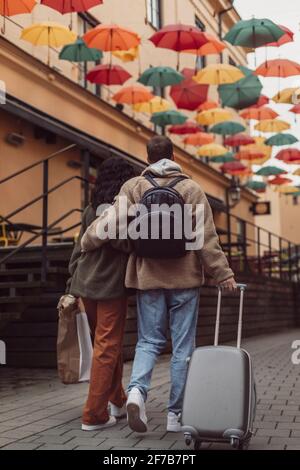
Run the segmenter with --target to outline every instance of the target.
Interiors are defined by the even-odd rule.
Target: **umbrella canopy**
[[[300,75],[300,64],[290,60],[284,59],[275,59],[271,60],[268,60],[262,64],[256,69],[255,74],[260,75],[266,77],[280,77],[285,78],[291,76]]]
[[[241,79],[245,76],[243,72],[238,68],[228,64],[211,64],[201,69],[200,69],[194,78],[195,81],[200,84],[218,85],[225,84],[233,83]]]
[[[230,120],[232,116],[230,112],[224,109],[220,108],[216,108],[212,109],[200,112],[196,117],[196,121],[201,125],[211,125],[216,124],[223,121]]]
[[[260,96],[257,102],[255,102],[257,103],[250,106],[248,107],[256,108],[260,108],[258,107],[264,106],[269,103],[270,99],[265,95],[260,95]]]
[[[194,49],[186,50],[182,51],[185,53],[189,53],[194,54],[198,56],[203,56],[219,54],[227,47],[224,42],[220,41],[217,37],[209,33],[203,32],[203,34],[207,40],[207,43],[202,46],[198,49]]]
[[[137,86],[133,85],[135,86],[124,87],[112,97],[113,100],[119,103],[132,105],[134,104],[147,102],[151,100],[154,96],[145,87],[141,86]]]
[[[228,150],[223,146],[215,143],[211,143],[211,144],[204,145],[200,147],[197,153],[199,156],[204,157],[211,157],[220,156],[224,155],[228,153]]]
[[[219,103],[215,101],[209,100],[208,100],[201,104],[200,104],[198,108],[197,109],[199,112],[211,109],[217,108],[219,107]],[[200,86],[204,86],[206,85],[202,85]]]
[[[242,109],[246,107],[256,103],[260,95],[262,89],[262,85],[258,77],[251,73],[247,73],[245,77],[231,84],[220,85],[218,89],[221,101],[223,106],[228,106],[232,107],[236,109]]]
[[[300,104],[298,104],[289,109],[289,111],[295,114],[300,114]]]
[[[269,119],[273,119],[279,116],[279,114],[272,109],[271,108],[262,106],[263,107],[257,108],[250,108],[243,110],[240,114],[240,116],[244,119],[251,120],[251,119],[260,121],[263,120]]]
[[[21,39],[29,42],[34,45],[43,45],[47,46],[58,47],[74,42],[76,39],[76,34],[68,28],[58,23],[52,22],[44,22],[40,23],[37,23],[23,29],[21,35]]]
[[[118,58],[119,59],[123,62],[131,62],[135,60],[139,55],[139,46],[135,46],[137,47],[130,48],[129,50],[121,51],[113,51],[112,54],[113,56]]]
[[[140,43],[140,38],[138,34],[126,28],[121,27],[115,24],[107,25],[100,24],[95,27],[84,34],[83,38],[86,43],[89,47],[94,47],[103,51],[125,51],[138,46]]]
[[[194,70],[186,68],[182,72],[184,79],[182,82],[177,85],[172,86],[170,91],[170,95],[176,105],[179,109],[183,109],[193,111],[198,109],[199,105],[204,102],[207,98],[208,90],[208,85],[200,85],[195,82],[192,78],[194,74]]]
[[[278,167],[274,166],[266,166],[261,168],[254,174],[261,176],[273,176],[277,175],[286,174],[286,171]]]
[[[195,134],[201,131],[203,131],[203,128],[192,121],[186,121],[184,124],[180,125],[175,125],[168,129],[169,133],[177,135],[182,135]]]
[[[232,174],[232,175],[237,174],[243,174],[244,171],[247,170],[247,167],[240,162],[239,161],[236,161],[232,162],[224,163],[220,168],[222,172]]]
[[[198,49],[202,46],[208,42],[208,40],[203,32],[198,28],[194,26],[181,24],[172,24],[164,27],[155,33],[150,37],[150,41],[157,47],[168,49],[179,52],[190,49]]]
[[[270,146],[268,146],[263,143],[257,143],[257,142],[254,144],[252,144],[241,147],[241,151],[248,151],[248,152],[252,151],[253,153],[262,154],[270,159],[272,151],[272,147]]]
[[[280,185],[279,189],[278,187],[278,191],[279,193],[288,194],[292,194],[297,193],[299,192],[299,188],[292,186],[284,185]]]
[[[226,138],[224,141],[224,145],[226,145],[232,147],[236,147],[249,145],[255,143],[255,140],[250,136],[246,134],[237,134]]]
[[[146,86],[156,87],[163,88],[170,85],[174,85],[179,83],[184,80],[184,76],[171,67],[163,67],[151,67],[144,71],[138,80],[141,83]]]
[[[266,191],[267,184],[264,182],[257,181],[253,180],[251,180],[247,182],[245,186],[248,188],[253,190],[259,193],[262,193]]]
[[[296,169],[293,173],[293,175],[298,176],[300,176],[300,168]]]
[[[190,135],[184,138],[183,142],[187,145],[199,146],[204,145],[211,143],[213,143],[214,139],[214,135],[203,132],[198,132],[198,133]]]
[[[155,124],[163,127],[169,125],[183,124],[187,119],[187,116],[186,116],[179,112],[175,110],[171,110],[169,111],[154,113],[151,118],[151,122]]]
[[[72,44],[68,44],[63,47],[59,55],[59,59],[74,62],[85,62],[92,61],[94,62],[101,59],[103,57],[103,53],[99,50],[94,48],[88,48],[85,43],[80,37]]]
[[[259,19],[253,18],[249,20],[242,20],[236,23],[225,36],[225,40],[234,45],[256,48],[271,42],[273,41],[277,41],[285,34],[283,30],[270,20],[266,19]]]
[[[12,1],[6,0],[1,0],[0,3],[0,14],[3,16],[12,16],[20,14],[30,13],[33,9],[37,2],[34,0],[16,0]]]
[[[233,153],[231,152],[227,152],[226,154],[218,156],[212,157],[211,157],[210,161],[214,163],[226,163],[236,161],[236,158],[235,158]]]
[[[287,133],[279,133],[274,135],[265,141],[266,145],[273,146],[278,146],[291,145],[297,142],[298,142],[298,140],[294,135]]]
[[[171,103],[165,99],[162,98],[158,96],[156,96],[147,102],[134,104],[133,109],[138,112],[149,114],[153,114],[154,113],[167,111],[171,109]]]
[[[282,103],[291,104],[293,95],[297,90],[299,88],[285,88],[276,94],[272,99],[274,102],[278,103]]]
[[[275,178],[268,180],[268,184],[279,186],[282,185],[292,182],[292,180],[291,179],[286,177],[276,176]]]
[[[217,134],[224,135],[222,136],[238,134],[239,132],[243,132],[246,128],[242,124],[232,121],[224,121],[226,122],[221,122],[217,124],[216,124],[210,128],[210,132]]]
[[[83,12],[88,10],[93,7],[94,7],[103,3],[103,0],[41,0],[41,4],[45,5],[63,14],[75,12]]]
[[[294,34],[290,29],[285,26],[279,24],[277,25],[282,31],[283,29],[284,34],[279,40],[265,44],[265,46],[272,47],[279,47],[287,43],[292,42],[293,42],[294,38]]]
[[[87,80],[91,82],[91,83],[109,85],[122,85],[132,76],[125,69],[120,66],[116,65],[106,65],[102,64],[96,66],[89,71],[86,75]]]
[[[289,123],[285,121],[276,119],[272,120],[268,119],[269,120],[263,120],[259,122],[254,126],[256,130],[268,133],[268,132],[272,133],[276,133],[289,129],[291,127]]]
[[[236,159],[240,160],[253,161],[251,162],[257,161],[261,161],[265,159],[265,155],[264,153],[254,149],[248,149],[248,150],[245,148],[241,150],[236,154]]]
[[[278,154],[277,154],[275,158],[279,160],[283,161],[286,163],[296,163],[300,162],[300,150],[295,148],[289,148],[281,150]]]

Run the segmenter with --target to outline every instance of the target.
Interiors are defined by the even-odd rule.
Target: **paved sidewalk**
[[[166,433],[166,406],[169,388],[168,357],[164,356],[160,360],[155,373],[147,407],[149,422],[149,432],[144,435],[137,435],[129,429],[124,419],[116,427],[98,432],[87,433],[80,430],[80,419],[82,407],[87,393],[87,384],[82,384],[65,386],[58,381],[55,370],[21,370],[0,368],[0,450],[19,449],[57,450],[72,449],[76,450],[143,449],[186,449],[182,434]],[[300,450],[300,365],[296,366],[291,363],[292,341],[300,338],[300,329],[277,334],[257,337],[244,341],[243,345],[253,356],[258,393],[258,404],[255,425],[255,434],[251,442],[250,449],[296,449]],[[125,367],[125,382],[128,382],[131,366],[129,362]],[[214,449],[231,447],[216,445],[206,445]]]

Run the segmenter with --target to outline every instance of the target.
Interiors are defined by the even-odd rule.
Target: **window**
[[[88,71],[96,65],[100,63],[100,60],[94,63],[90,62],[78,63],[79,71],[79,77],[78,81],[83,87],[98,96],[100,96],[101,92],[99,85],[92,84],[85,79],[86,75]],[[78,16],[78,36],[82,37],[86,32],[95,27],[98,23],[94,18],[87,13],[80,13]]]
[[[205,67],[206,65],[206,57],[204,56],[198,56],[196,60],[196,69],[199,70]],[[206,28],[204,23],[202,22],[198,16],[195,16],[195,26],[203,32],[205,32]]]
[[[148,23],[152,25],[155,29],[159,29],[161,26],[161,0],[147,0],[147,19]]]
[[[230,57],[232,56],[229,56],[229,64],[233,66],[236,66],[237,65],[235,61]]]

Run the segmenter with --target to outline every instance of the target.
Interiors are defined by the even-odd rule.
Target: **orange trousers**
[[[82,299],[88,317],[94,344],[93,356],[89,389],[88,397],[84,409],[82,419],[82,423],[92,425],[105,423],[110,418],[107,409],[109,401],[118,407],[122,407],[126,401],[126,396],[122,384],[123,365],[122,350],[127,307],[127,298],[125,298],[97,302],[89,299]]]

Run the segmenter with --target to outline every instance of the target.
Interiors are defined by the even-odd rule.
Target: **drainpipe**
[[[229,8],[221,10],[218,14],[218,21],[219,37],[221,41],[222,39],[223,33],[222,24],[223,16],[234,8],[234,4],[233,6],[234,0],[231,0],[231,5]],[[222,64],[223,61],[223,55],[221,51],[220,56],[220,60]]]

